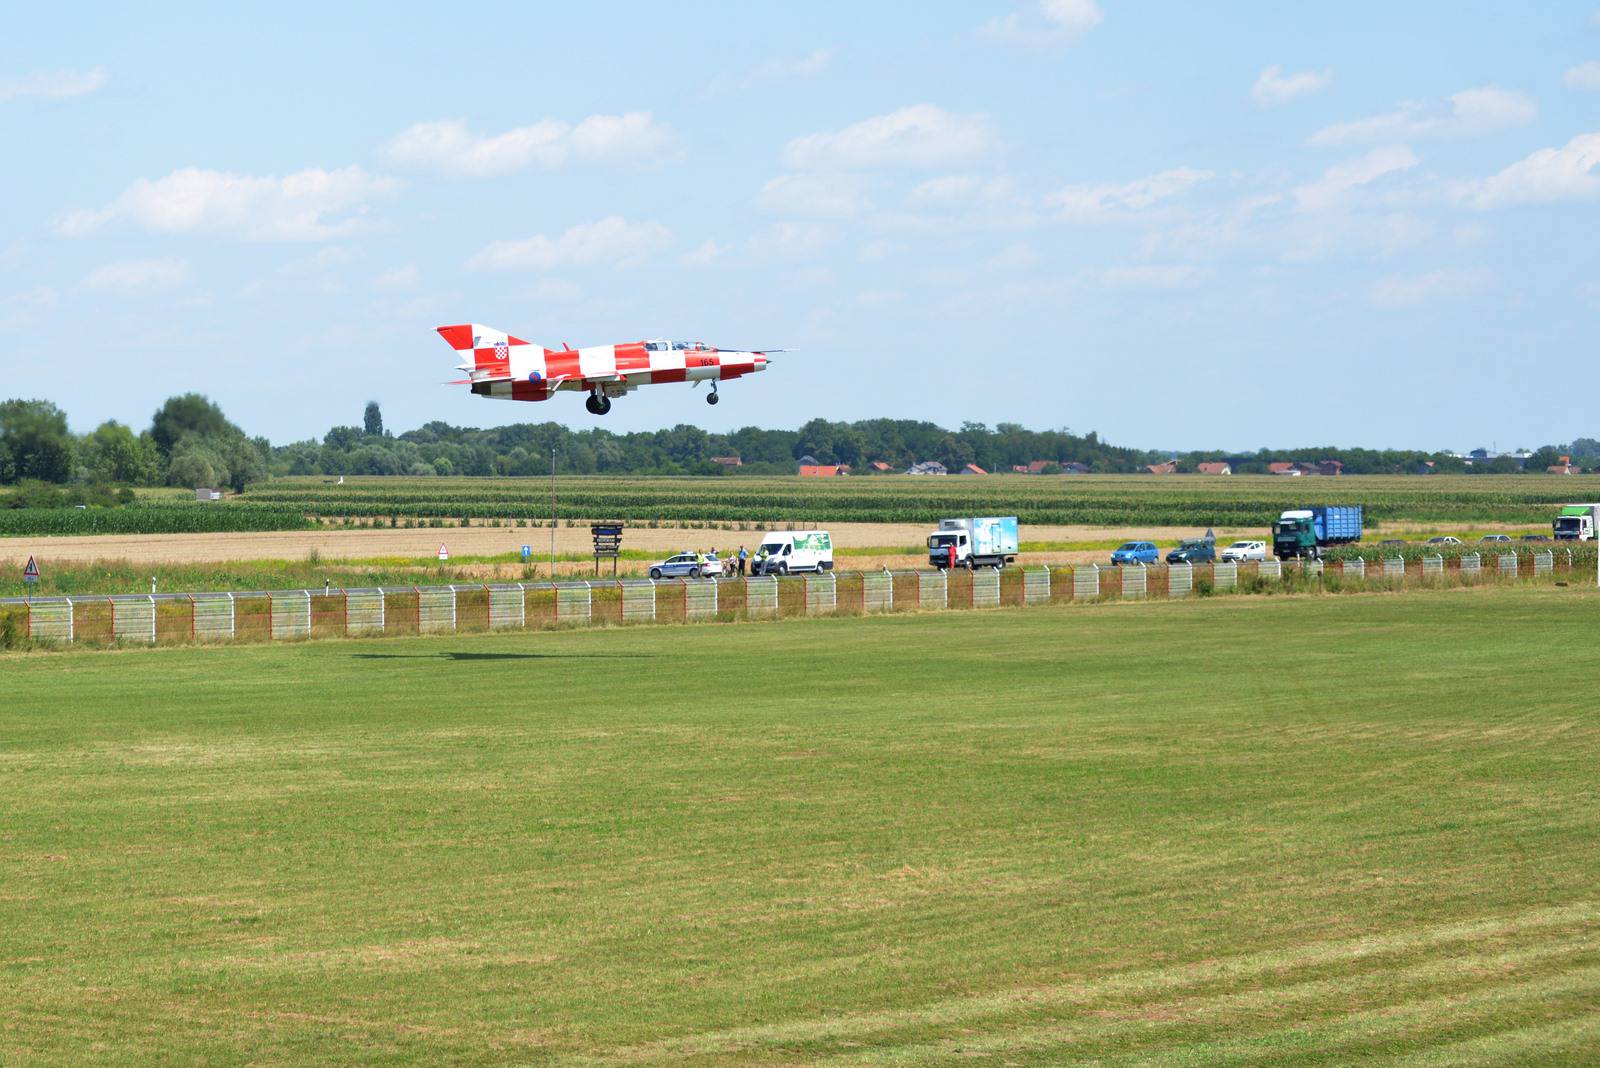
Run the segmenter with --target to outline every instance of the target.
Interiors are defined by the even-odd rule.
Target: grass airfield
[[[1600,757],[1594,591],[1545,587],[1282,599],[1250,598],[749,624],[0,657],[0,978],[0,1063],[670,1063],[1339,1064],[1370,1056],[1401,1063],[1592,1064],[1600,1047]]]

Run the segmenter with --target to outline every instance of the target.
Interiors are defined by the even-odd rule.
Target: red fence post
[[[194,596],[189,594],[191,633],[191,642],[197,640],[196,603]]]
[[[268,613],[268,620],[269,640],[274,637],[274,623],[273,600],[272,594],[269,591],[267,598],[269,608]]]
[[[344,635],[348,636],[349,632],[348,609],[348,590],[345,588],[341,588],[342,606],[342,622]]]
[[[416,603],[415,620],[418,633],[421,634],[421,604],[420,589],[413,585],[413,590],[416,597]]]
[[[492,593],[488,584],[483,584],[486,597],[485,617],[486,623],[486,631],[492,630]]]

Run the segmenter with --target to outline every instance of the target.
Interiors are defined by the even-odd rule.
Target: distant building
[[[719,457],[711,457],[711,462],[717,464],[729,467],[738,467],[742,466],[742,461],[740,456],[721,456]]]
[[[807,465],[803,464],[798,467],[798,475],[802,477],[833,477],[848,474],[848,467],[837,465]]]
[[[1436,465],[1434,461],[1422,461],[1412,473],[1422,475],[1427,475],[1434,474],[1436,470]]]
[[[1197,464],[1196,473],[1208,475],[1229,475],[1233,474],[1231,464],[1224,462],[1205,462]]]
[[[197,501],[202,501],[206,502],[215,501],[220,501],[223,495],[221,491],[213,488],[197,487],[195,491]]]
[[[1301,476],[1303,472],[1300,465],[1290,462],[1273,462],[1268,464],[1268,471],[1269,475],[1292,476]]]
[[[799,465],[814,466],[819,465],[819,460],[813,456],[808,454],[800,457],[797,462]]]
[[[1313,464],[1302,465],[1307,474],[1330,476],[1343,475],[1343,461],[1333,460],[1323,460]]]
[[[870,465],[875,472],[886,473],[891,472],[893,469],[890,464],[882,461],[874,461]]]
[[[913,475],[947,475],[948,471],[944,465],[936,461],[926,461],[924,462],[914,463],[907,469],[906,474]]]
[[[1086,464],[1079,462],[1067,462],[1060,465],[1061,469],[1064,474],[1086,474],[1090,473],[1090,467]]]
[[[1548,466],[1546,470],[1551,474],[1572,475],[1574,471],[1570,456],[1560,456],[1560,463]]]
[[[977,465],[972,463],[968,463],[961,469],[960,474],[987,475],[989,472]]]
[[[1173,461],[1169,461],[1161,464],[1148,465],[1143,469],[1145,473],[1156,475],[1169,475],[1177,473],[1177,464]]]

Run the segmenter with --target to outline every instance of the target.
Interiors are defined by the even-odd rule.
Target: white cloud
[[[1488,288],[1493,281],[1493,274],[1485,269],[1469,269],[1448,268],[1418,275],[1391,275],[1380,278],[1373,285],[1370,295],[1373,303],[1386,308],[1406,308],[1434,300],[1459,298],[1478,294]]]
[[[946,205],[972,201],[992,202],[1007,199],[1015,193],[1014,183],[1007,177],[983,178],[971,175],[951,175],[924,181],[912,189],[909,198],[912,204],[921,206]]]
[[[832,173],[803,173],[778,176],[765,183],[757,195],[756,204],[762,210],[773,214],[828,218],[848,218],[871,206],[865,196],[864,183],[855,175]]]
[[[982,114],[954,115],[930,104],[918,104],[860,122],[835,132],[822,132],[790,140],[783,153],[784,164],[798,170],[855,169],[885,167],[926,167],[984,157],[999,145],[988,118]]]
[[[543,303],[569,305],[581,301],[585,295],[584,290],[579,286],[568,281],[552,278],[546,278],[538,281],[532,288],[529,295],[535,300]]]
[[[1318,131],[1307,143],[1316,147],[1333,147],[1352,144],[1395,142],[1429,138],[1457,138],[1481,135],[1533,122],[1537,111],[1534,100],[1525,93],[1486,86],[1462,91],[1450,96],[1448,113],[1440,106],[1413,101],[1403,103],[1393,111],[1362,119],[1332,125]]]
[[[1327,169],[1319,179],[1295,189],[1294,196],[1300,210],[1317,211],[1333,207],[1342,201],[1351,190],[1364,186],[1386,175],[1409,169],[1417,165],[1419,160],[1407,146],[1392,146],[1375,149],[1357,159],[1337,164]]]
[[[709,266],[731,250],[731,245],[717,242],[710,239],[680,257],[680,262],[685,266],[693,268],[703,268]]]
[[[9,81],[0,83],[0,102],[29,97],[48,99],[63,99],[93,93],[105,85],[109,77],[106,69],[97,67],[87,71],[62,71],[33,74]]]
[[[892,242],[882,239],[874,239],[863,244],[857,251],[856,259],[862,263],[878,262],[894,254],[898,249]]]
[[[1100,273],[1102,284],[1112,288],[1158,290],[1179,288],[1196,280],[1201,272],[1193,265],[1144,265],[1109,268]]]
[[[1014,243],[1001,249],[986,262],[991,269],[1010,270],[1026,270],[1035,267],[1039,262],[1039,256],[1029,245],[1022,243]]]
[[[383,148],[384,157],[393,164],[455,177],[487,178],[535,167],[552,171],[573,162],[598,163],[650,163],[658,156],[672,140],[669,129],[655,122],[647,111],[616,115],[592,115],[573,126],[559,120],[547,119],[495,135],[474,134],[463,120],[443,120],[414,123]]]
[[[468,268],[490,270],[532,270],[547,271],[567,267],[610,266],[617,269],[637,268],[671,244],[672,234],[665,226],[653,221],[631,223],[619,216],[610,216],[594,222],[575,225],[556,238],[540,234],[523,240],[493,241],[468,259]]]
[[[194,275],[190,263],[184,258],[161,258],[120,261],[97,267],[86,276],[81,285],[84,290],[100,293],[130,295],[147,295],[170,292],[193,283]]]
[[[59,302],[57,293],[49,286],[38,286],[0,298],[0,330],[20,329],[31,325],[40,314],[54,309]]]
[[[407,264],[383,271],[371,281],[370,288],[376,292],[403,292],[415,290],[420,285],[420,272],[415,264]]]
[[[1511,165],[1492,177],[1464,187],[1462,197],[1475,207],[1489,208],[1512,204],[1535,203],[1552,203],[1590,199],[1600,195],[1600,133],[1586,133],[1576,136],[1560,149],[1542,149]]]
[[[1265,106],[1281,104],[1299,96],[1320,91],[1332,83],[1332,71],[1308,71],[1285,75],[1279,65],[1274,64],[1265,68],[1258,77],[1252,88],[1251,95],[1258,104]]]
[[[1563,77],[1563,83],[1568,89],[1591,90],[1600,90],[1600,61],[1588,61],[1566,71]]]
[[[1215,177],[1213,172],[1184,167],[1164,171],[1129,183],[1067,186],[1045,197],[1045,205],[1059,209],[1062,217],[1070,221],[1093,221],[1109,219],[1144,210],[1183,193],[1194,186]]]
[[[831,228],[817,223],[787,222],[777,223],[755,236],[750,243],[751,250],[757,257],[765,259],[790,260],[816,256],[831,245],[836,235]]]
[[[1036,17],[1014,12],[988,21],[978,31],[980,36],[993,40],[1039,46],[1073,41],[1092,30],[1103,21],[1103,15],[1094,0],[1038,0]]]
[[[1041,0],[1040,5],[1041,12],[1047,21],[1071,33],[1080,34],[1095,28],[1103,20],[1103,16],[1094,0]]]
[[[400,185],[395,179],[370,174],[357,165],[336,170],[309,169],[284,176],[253,176],[192,168],[180,169],[158,180],[141,179],[104,208],[70,213],[58,225],[59,232],[68,237],[87,236],[114,222],[125,221],[153,233],[225,236],[253,240],[320,240],[358,231],[372,199],[393,193]]]
[[[866,308],[876,308],[899,302],[904,299],[904,294],[894,290],[867,290],[858,294],[855,301],[857,305]]]

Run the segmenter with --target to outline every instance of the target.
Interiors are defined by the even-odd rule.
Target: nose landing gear
[[[610,398],[597,391],[590,394],[585,403],[586,408],[591,414],[604,415],[610,411],[612,404]]]
[[[711,386],[711,390],[707,397],[707,403],[710,405],[716,405],[719,401],[716,382],[712,381]]]

